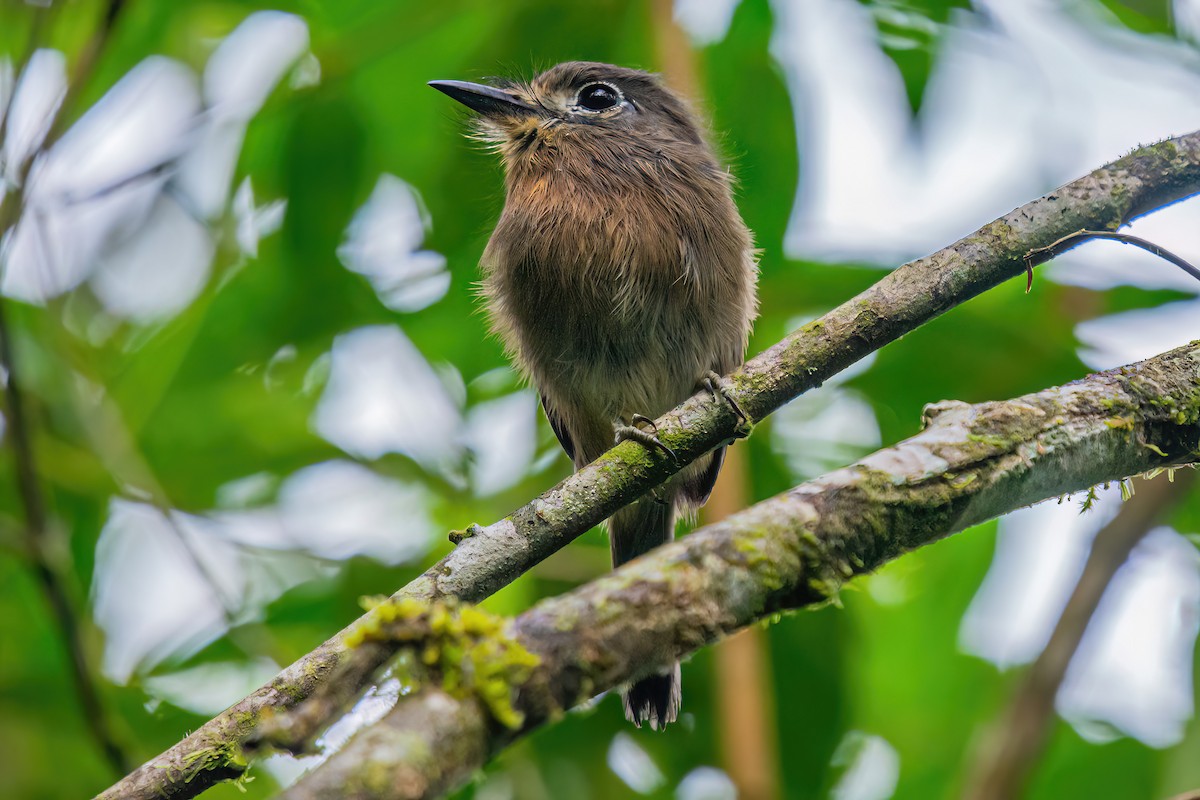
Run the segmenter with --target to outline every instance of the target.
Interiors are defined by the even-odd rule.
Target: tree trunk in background
[[[779,797],[778,735],[775,714],[775,700],[765,630],[759,626],[752,626],[720,643],[714,651],[721,766],[735,783],[740,800],[774,800]],[[724,466],[710,499],[701,512],[701,524],[712,524],[748,506],[750,478],[746,465],[746,443],[728,448]]]

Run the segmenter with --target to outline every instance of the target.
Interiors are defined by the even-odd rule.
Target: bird
[[[504,168],[505,204],[481,258],[481,292],[491,327],[518,368],[538,391],[544,412],[564,451],[579,470],[620,441],[633,439],[669,458],[674,455],[658,438],[652,421],[704,387],[725,397],[744,420],[723,376],[742,363],[757,308],[757,255],[752,236],[735,206],[731,173],[719,162],[696,111],[653,73],[604,63],[575,61],[558,64],[529,81],[497,79],[484,84],[452,80],[431,81],[429,85],[475,111],[473,135],[497,152]],[[678,516],[692,513],[708,499],[724,459],[724,445],[686,466],[651,494],[616,512],[607,522],[613,568],[673,539]],[[625,714],[632,723],[660,729],[677,719],[681,701],[680,670],[677,662],[668,670],[645,674],[623,690]]]

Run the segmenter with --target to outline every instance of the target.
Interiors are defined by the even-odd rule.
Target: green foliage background
[[[658,68],[648,4],[632,0],[391,2],[302,0],[270,6],[304,16],[323,75],[317,86],[279,89],[251,125],[237,172],[253,177],[257,195],[289,201],[282,232],[263,240],[257,260],[213,279],[199,300],[165,324],[147,330],[128,323],[99,347],[69,332],[70,319],[101,313],[84,296],[54,301],[47,308],[10,304],[18,357],[31,398],[42,481],[69,551],[80,614],[87,614],[97,539],[111,499],[123,490],[88,435],[89,422],[69,386],[73,372],[104,387],[171,505],[189,512],[215,508],[219,486],[260,471],[281,477],[314,463],[347,456],[314,433],[309,421],[320,393],[305,389],[305,378],[339,333],[370,324],[399,324],[431,363],[454,365],[467,384],[468,405],[496,393],[474,379],[506,364],[472,298],[477,261],[502,202],[501,175],[494,157],[462,139],[462,115],[424,81],[531,72],[565,59],[591,59]],[[905,602],[883,606],[865,591],[848,590],[840,607],[788,616],[767,628],[782,784],[787,798],[827,797],[845,767],[833,763],[836,748],[850,730],[884,736],[900,754],[899,798],[953,797],[981,727],[1002,709],[1015,678],[957,650],[958,624],[993,555],[994,525],[988,525],[908,556],[885,572],[904,589]],[[1073,379],[1087,371],[1076,357],[1072,328],[1084,316],[1158,305],[1185,295],[1125,288],[1098,294],[1042,281],[1030,295],[1014,281],[882,350],[873,368],[850,381],[876,411],[885,444],[915,432],[923,404],[945,398],[973,401],[1005,398]],[[704,107],[740,182],[739,205],[762,248],[761,312],[750,351],[776,342],[797,315],[819,313],[870,285],[879,272],[785,259],[781,245],[800,171],[790,99],[768,48],[774,25],[767,0],[743,0],[723,41],[698,51]],[[8,456],[0,460],[0,517],[9,546],[0,556],[0,790],[4,797],[74,798],[94,793],[114,780],[82,723],[62,644],[16,539],[22,516]],[[634,737],[666,775],[653,797],[672,797],[681,778],[698,765],[720,766],[718,691],[708,650],[684,667],[687,720],[666,735],[629,729],[612,697],[511,748],[465,796],[482,795],[503,774],[517,797],[622,797],[631,792],[605,764],[609,745],[620,731]],[[334,255],[352,215],[384,171],[397,175],[421,192],[434,224],[425,246],[446,255],[453,280],[445,299],[412,315],[388,312],[366,281],[342,267]],[[299,657],[358,614],[358,597],[392,591],[425,565],[390,567],[360,557],[272,602],[257,618],[184,660],[158,665],[156,672],[268,654],[282,664]],[[1195,723],[1182,744],[1159,752],[1128,739],[1092,746],[1060,722],[1031,798],[1154,798],[1200,785]],[[262,3],[208,0],[132,1],[82,99],[89,104],[146,55],[160,52],[201,68],[212,45]],[[428,484],[437,495],[436,520],[446,530],[497,518],[547,487],[569,469],[562,456],[494,498],[479,499],[393,454],[370,464],[383,475]],[[139,761],[154,755],[206,718],[151,699],[138,682],[102,688],[104,700],[124,741]],[[510,614],[606,569],[607,544],[595,531],[486,603],[492,610]],[[747,445],[756,500],[794,483],[764,427]],[[890,50],[916,115],[939,44],[935,33],[910,48]],[[78,54],[100,6],[83,0],[58,17],[46,44]],[[1166,3],[1111,3],[1112,22],[1152,35],[1173,36]],[[0,47],[19,53],[29,32],[30,6],[0,2]],[[967,3],[920,0],[909,5],[940,24]],[[261,375],[283,345],[295,346],[296,358],[274,366],[272,386]],[[267,797],[276,786],[257,769],[247,796]],[[539,421],[542,451],[555,448],[548,428]],[[221,785],[209,797],[238,797],[238,788]]]

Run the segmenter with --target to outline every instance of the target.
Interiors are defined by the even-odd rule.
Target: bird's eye
[[[609,109],[619,104],[622,100],[621,94],[615,87],[602,83],[595,83],[584,87],[579,93],[577,102],[578,106],[589,111],[601,111]]]

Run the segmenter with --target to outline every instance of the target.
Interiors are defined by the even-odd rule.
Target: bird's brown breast
[[[511,172],[505,209],[484,255],[485,290],[494,326],[525,371],[547,392],[578,396],[602,406],[606,413],[658,413],[684,399],[707,369],[731,367],[740,358],[752,309],[753,272],[749,238],[728,197],[728,188],[718,176],[706,175],[677,186],[670,165],[662,168],[656,155],[653,162],[622,163],[619,170],[602,160],[589,166],[578,159],[525,175]]]

